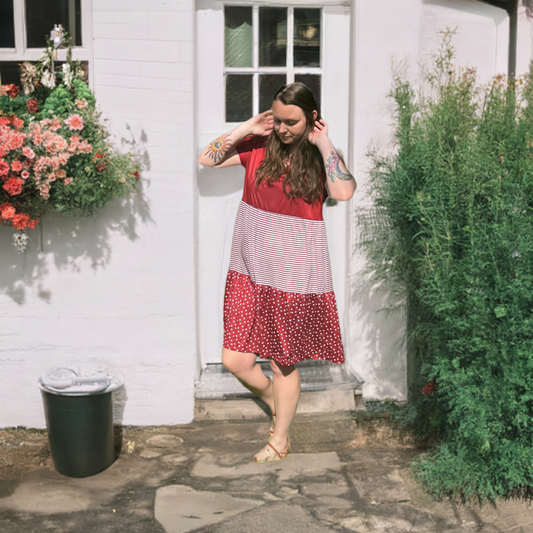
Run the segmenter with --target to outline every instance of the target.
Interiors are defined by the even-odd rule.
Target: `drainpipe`
[[[508,76],[510,80],[516,77],[516,68],[518,21],[518,0],[509,0],[507,11],[509,15],[510,23],[509,53],[508,58]]]

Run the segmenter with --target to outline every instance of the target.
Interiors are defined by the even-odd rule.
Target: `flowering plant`
[[[79,62],[73,62],[68,39],[64,38],[60,47],[67,49],[66,60],[59,68],[54,61],[55,47],[50,41],[44,56],[35,66],[27,62],[21,65],[21,88],[14,85],[0,85],[0,223],[22,231],[35,226],[50,211],[90,215],[116,197],[124,194],[133,188],[140,177],[138,164],[134,153],[121,153],[111,144],[109,132],[103,124],[93,94],[83,79],[84,74]],[[21,238],[19,234],[13,242],[22,250],[29,237]]]

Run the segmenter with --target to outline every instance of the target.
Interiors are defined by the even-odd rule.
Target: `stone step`
[[[296,365],[299,371],[302,391],[298,409],[299,413],[313,413],[364,409],[362,398],[364,381],[342,365],[338,365],[323,361],[308,360]],[[196,385],[195,398],[195,418],[206,419],[258,418],[264,416],[268,409],[229,372],[220,364],[208,364]],[[263,371],[269,377],[273,377],[269,361],[260,361]]]

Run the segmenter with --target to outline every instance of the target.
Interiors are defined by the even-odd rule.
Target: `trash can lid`
[[[39,378],[38,385],[40,389],[54,394],[63,395],[88,395],[111,392],[121,387],[124,383],[124,376],[118,369],[106,362],[95,359],[78,361],[63,367],[54,367],[49,369]]]

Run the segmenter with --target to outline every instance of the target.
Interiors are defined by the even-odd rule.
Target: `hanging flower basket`
[[[140,177],[138,161],[134,152],[124,153],[118,151],[110,141],[110,133],[104,125],[93,94],[84,80],[85,75],[79,62],[72,62],[69,40],[65,35],[57,47],[50,40],[44,56],[37,64],[21,63],[21,88],[14,85],[0,85],[0,223],[18,230],[13,242],[20,251],[24,250],[28,241],[26,229],[35,227],[46,214],[54,211],[65,214],[90,215],[114,199],[131,191]],[[66,52],[66,61],[59,66],[54,60],[59,48]]]

